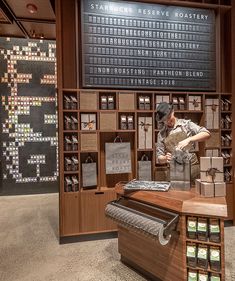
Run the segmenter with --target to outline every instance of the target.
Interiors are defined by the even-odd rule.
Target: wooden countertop
[[[199,215],[204,216],[223,217],[223,218],[227,217],[227,206],[225,197],[221,197],[209,198],[201,197],[195,193],[195,189],[193,188],[189,191],[185,191],[169,190],[168,192],[150,191],[144,191],[124,192],[123,187],[123,183],[118,183],[115,188],[115,190],[118,194],[126,197],[132,199],[145,203],[157,206],[180,213],[184,214]]]

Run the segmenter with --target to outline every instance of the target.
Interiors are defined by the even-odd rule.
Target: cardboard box
[[[226,196],[226,183],[224,182],[220,182],[222,183],[214,183],[215,192],[214,190],[215,197],[221,197],[219,196],[224,197]]]
[[[200,157],[200,175],[201,181],[206,182],[222,182],[224,181],[223,164],[223,157]]]
[[[80,92],[80,109],[83,110],[97,110],[97,93],[95,92]]]
[[[207,129],[219,129],[219,100],[217,99],[213,99],[207,98],[205,101],[205,124]]]
[[[82,113],[81,116],[81,130],[88,131],[96,130],[96,114],[84,113]]]
[[[206,149],[205,153],[206,157],[218,157],[219,155],[219,149]]]
[[[220,133],[218,132],[211,132],[211,137],[205,141],[205,145],[206,149],[208,147],[219,147],[220,145]]]
[[[165,102],[169,103],[170,102],[170,98],[169,95],[156,95],[156,109],[157,107],[161,102]]]
[[[81,133],[81,151],[96,151],[98,150],[98,146],[97,135],[96,133]]]
[[[141,149],[152,149],[152,117],[138,117],[138,148]]]
[[[188,108],[189,110],[198,111],[202,110],[202,97],[200,96],[189,95],[188,100]]]
[[[214,197],[214,183],[203,182],[199,183],[201,184],[201,188],[200,186],[201,191],[201,193],[200,191],[201,196],[206,197]]]
[[[119,93],[119,110],[124,110],[122,111],[129,110],[135,110],[135,97],[134,93]]]
[[[100,115],[100,130],[107,130],[112,131],[117,129],[116,113],[111,113],[101,112]]]
[[[201,180],[197,179],[195,182],[196,193],[197,193],[204,197],[225,197],[226,195],[226,186],[225,182],[220,182],[212,183],[202,182]]]
[[[196,179],[195,182],[195,190],[197,194],[201,194],[201,180],[200,179]]]

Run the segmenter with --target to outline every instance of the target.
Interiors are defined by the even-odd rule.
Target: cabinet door
[[[65,193],[63,196],[63,212],[62,216],[63,218],[62,225],[63,229],[62,230],[63,236],[65,236],[74,235],[79,233],[79,195],[78,193],[74,193],[70,192],[72,193]]]
[[[110,190],[111,191],[100,192],[90,191],[86,191],[81,193],[81,232],[86,232],[107,231],[111,231],[117,229],[116,225],[112,220],[105,217],[105,213],[104,212],[106,204],[116,198],[116,195],[114,191]]]

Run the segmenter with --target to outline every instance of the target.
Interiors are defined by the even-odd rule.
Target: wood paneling
[[[77,62],[78,64],[77,57],[77,52],[76,50],[77,46],[76,42],[77,38],[76,13],[76,8],[77,10],[76,4],[74,0],[69,0],[65,1],[60,1],[61,5],[60,8],[60,12],[62,16],[62,23],[61,27],[62,39],[61,45],[62,43],[62,74],[63,88],[77,88]]]
[[[116,194],[113,190],[107,191],[94,191],[83,191],[81,194],[81,232],[90,232],[107,231],[111,231],[116,229],[116,224],[111,220],[106,217],[104,212],[106,204],[116,198]]]
[[[63,215],[62,213],[63,219],[63,236],[78,234],[80,229],[79,226],[79,194],[77,193],[67,193],[64,195],[63,202]]]
[[[185,237],[183,237],[183,225],[181,219],[178,224],[178,231],[180,232],[180,236],[174,233],[169,243],[165,246],[161,245],[158,240],[152,240],[140,234],[131,231],[121,227],[119,227],[118,245],[119,253],[126,258],[130,260],[148,272],[156,276],[162,280],[167,281],[180,281],[185,280],[186,272],[185,254],[183,250],[183,245]]]
[[[227,206],[226,201],[224,197],[206,198],[201,197],[195,193],[194,187],[189,191],[182,191],[170,190],[167,192],[161,192],[153,191],[155,192],[147,191],[149,192],[144,191],[140,191],[128,194],[128,197],[135,200],[143,202],[147,202],[151,204],[157,205],[163,208],[182,213],[187,213],[201,215],[207,215],[214,216],[227,217]],[[116,190],[119,195],[124,195],[122,184],[118,184],[116,187]]]
[[[232,184],[227,184],[226,187],[226,200],[228,208],[228,218],[229,220],[233,220],[234,216],[234,185]]]

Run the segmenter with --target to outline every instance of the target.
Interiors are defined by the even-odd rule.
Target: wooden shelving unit
[[[201,271],[206,274],[209,277],[211,273],[219,274],[220,280],[225,280],[225,267],[224,246],[224,220],[219,219],[215,217],[203,217],[203,219],[207,219],[207,228],[209,229],[209,219],[217,219],[219,223],[219,227],[220,231],[219,235],[220,237],[220,242],[213,242],[209,241],[209,230],[207,232],[207,237],[206,241],[198,240],[198,238],[192,239],[188,238],[187,233],[186,231],[185,235],[186,239],[185,240],[186,245],[194,244],[197,248],[201,246],[200,245],[207,248],[207,256],[206,260],[208,265],[205,268],[198,266],[198,251],[197,249],[196,257],[197,263],[196,261],[196,266],[192,266],[187,263],[187,258],[186,261],[186,266],[188,271],[192,270],[197,272],[198,273]],[[215,270],[211,269],[210,262],[210,249],[213,248],[213,247],[219,249],[219,254],[220,252],[219,259],[220,257],[219,266],[219,270]],[[194,217],[197,221],[202,218],[201,216],[194,216]],[[187,223],[188,216],[187,217],[186,215],[185,220]],[[185,228],[186,229],[187,229],[187,225],[186,223]]]
[[[232,66],[231,59],[233,58],[231,38],[232,10],[232,0],[203,0],[173,1],[153,0],[149,2],[154,3],[214,9],[216,13],[216,63],[217,67],[216,76],[216,92],[195,92],[151,89],[145,90],[136,88],[131,90],[82,88],[82,72],[81,68],[82,62],[81,51],[80,1],[71,0],[67,1],[57,0],[56,4],[57,16],[57,43],[58,87],[59,136],[60,172],[60,237],[93,233],[116,231],[116,225],[109,220],[105,218],[104,211],[105,204],[116,197],[114,189],[115,184],[120,181],[127,181],[138,177],[138,162],[143,154],[147,154],[152,164],[152,180],[162,167],[155,161],[156,157],[155,145],[159,129],[155,119],[155,110],[158,96],[169,96],[170,102],[175,97],[183,97],[185,101],[185,108],[176,110],[176,117],[191,119],[201,125],[205,125],[205,102],[207,98],[216,98],[220,101],[227,99],[234,104],[235,98],[233,92]],[[112,142],[117,135],[121,136],[123,140],[131,143],[132,173],[109,176],[105,174],[105,142]],[[226,145],[221,143],[221,136],[230,135],[234,138],[235,134],[232,128],[223,128],[219,125],[218,129],[210,131],[219,136],[218,144],[211,146],[199,145],[198,156],[205,156],[207,150],[218,149],[219,156],[223,152],[230,153],[234,152],[234,144]],[[138,142],[138,117],[152,117],[152,146],[147,148],[140,148]],[[84,188],[82,180],[82,166],[88,155],[92,156],[97,166],[97,185],[88,189]],[[230,161],[225,163],[224,172],[228,171],[231,175],[227,185],[228,218],[234,220],[234,180],[233,171],[234,157],[230,157]],[[85,131],[81,125],[81,114],[94,114],[96,118],[96,129]],[[134,128],[129,130],[123,130],[120,125],[120,115],[133,116]],[[78,158],[78,170],[70,171],[65,171],[65,157],[74,157]],[[202,108],[198,110],[189,110],[189,96],[200,96],[202,100]],[[78,148],[74,150],[65,150],[64,142],[65,136],[71,137],[75,136],[78,141]],[[65,191],[65,178],[69,177],[72,181],[72,176],[77,177],[78,184],[77,191]],[[103,109],[101,105],[101,96],[111,96],[115,99],[113,109]],[[231,108],[224,109],[219,101],[219,122],[228,115],[233,121],[235,117]],[[64,96],[75,97],[77,101],[77,109],[64,108]],[[77,127],[64,129],[64,116],[77,118]],[[139,108],[139,99],[142,95],[150,98],[150,109]],[[89,138],[89,142],[85,141]]]
[[[224,244],[224,218],[227,212],[225,199],[223,197],[213,198],[205,198],[203,200],[192,190],[188,192],[171,190],[168,192],[150,192],[140,191],[128,194],[124,192],[122,183],[116,185],[116,192],[121,198],[125,198],[127,206],[131,207],[133,202],[140,202],[149,205],[154,209],[154,207],[175,212],[179,214],[179,218],[176,231],[171,232],[171,241],[165,246],[161,245],[158,241],[151,239],[145,235],[119,225],[119,236],[118,240],[119,246],[119,252],[121,255],[121,260],[153,280],[157,279],[168,281],[175,280],[180,281],[184,281],[188,280],[188,271],[192,270],[196,272],[203,271],[207,276],[209,281],[209,276],[213,273],[218,274],[221,281],[225,281],[225,267]],[[196,253],[196,259],[195,266],[190,266],[187,262],[187,245],[192,245],[207,247],[208,251],[208,259],[207,257],[208,266],[204,269],[199,266]],[[207,220],[207,228],[206,241],[199,240],[197,234],[194,240],[188,237],[187,228],[187,220],[192,217],[197,220],[202,219]],[[209,220],[218,220],[219,230],[219,243],[209,241]],[[218,248],[220,253],[219,271],[210,268],[210,258],[209,251],[211,247]],[[139,251],[138,244],[142,244],[142,252]]]

